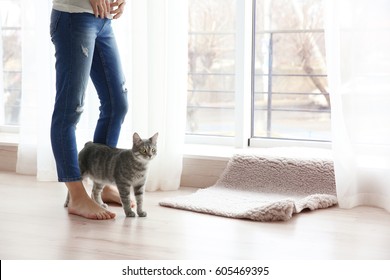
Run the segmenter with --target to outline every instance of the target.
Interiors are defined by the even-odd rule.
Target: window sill
[[[18,133],[6,132],[0,132],[0,146],[6,146],[17,147],[19,143],[19,135]]]
[[[234,147],[228,146],[207,145],[203,144],[185,144],[184,149],[184,153],[183,153],[185,158],[197,159],[212,160],[223,160],[223,161],[227,160],[233,155],[239,151],[239,149],[235,149]]]
[[[317,143],[312,144],[311,142],[287,141],[270,141],[266,140],[266,141],[261,142],[261,146],[256,144],[252,147],[243,148],[241,149],[230,146],[199,144],[185,144],[184,149],[184,157],[193,159],[216,160],[220,160],[225,161],[232,157],[233,155],[238,153],[253,154],[260,154],[270,155],[274,154],[279,155],[286,153],[286,155],[298,155],[303,153],[305,157],[327,157],[331,155],[331,143],[326,143],[318,145]]]

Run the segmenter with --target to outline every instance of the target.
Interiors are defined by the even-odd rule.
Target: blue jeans
[[[55,47],[56,67],[56,95],[51,127],[51,142],[57,168],[58,179],[61,183],[81,180],[81,176],[78,163],[78,151],[76,143],[75,129],[83,110],[85,91],[90,76],[96,89],[100,102],[100,112],[95,131],[93,141],[115,147],[118,140],[122,124],[128,109],[127,94],[124,75],[122,70],[117,47],[110,20],[97,18],[93,14],[85,13],[69,13],[53,10],[51,15],[50,34]]]

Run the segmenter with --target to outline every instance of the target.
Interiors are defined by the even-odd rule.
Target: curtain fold
[[[159,132],[158,145],[158,155],[151,163],[146,190],[174,190],[179,188],[182,166],[182,156],[184,141],[187,82],[187,19],[188,15],[187,1],[175,0],[134,0],[127,3],[125,14],[113,23],[127,82],[130,109],[122,127],[118,147],[130,148],[132,144],[132,133],[137,132],[144,138],[150,138],[155,132]],[[50,124],[55,94],[54,49],[50,40],[49,29],[51,1],[35,1],[23,0],[22,45],[22,68],[23,68],[20,136],[17,166],[17,173],[37,175],[38,180],[57,180],[55,165],[50,142]],[[81,148],[85,142],[91,140],[98,116],[99,102],[91,81],[86,92],[84,112],[76,130],[78,147]]]
[[[387,14],[390,10],[390,1],[384,0],[334,0],[326,2],[326,43],[329,87],[331,95],[332,109],[332,142],[334,154],[337,194],[340,207],[345,208],[350,208],[361,205],[380,207],[390,211],[390,103],[390,18]]]

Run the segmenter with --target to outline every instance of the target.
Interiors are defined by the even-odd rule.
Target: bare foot
[[[117,204],[122,205],[119,193],[116,187],[114,186],[108,185],[104,187],[104,188],[101,195],[102,199],[105,203],[113,203]],[[131,199],[131,207],[133,208],[135,207],[135,203],[133,199]]]
[[[68,206],[68,213],[76,215],[81,216],[88,219],[101,220],[113,219],[115,217],[115,213],[113,213],[101,207],[89,197],[81,181],[74,182],[67,182],[66,185],[69,191],[70,199]]]

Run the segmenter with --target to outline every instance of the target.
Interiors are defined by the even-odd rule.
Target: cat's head
[[[148,139],[143,139],[137,134],[139,133],[134,133],[133,136],[133,147],[132,149],[133,153],[137,158],[148,161],[154,158],[157,154],[157,141],[158,133],[154,134],[153,136]]]

